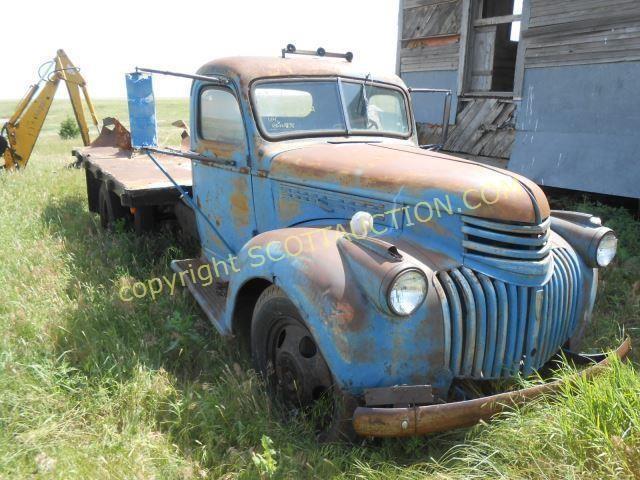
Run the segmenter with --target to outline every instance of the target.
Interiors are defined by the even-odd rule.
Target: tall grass
[[[121,282],[168,274],[170,259],[193,253],[181,251],[170,231],[144,240],[123,231],[113,234],[102,231],[95,216],[87,211],[83,172],[66,168],[75,142],[57,139],[58,123],[69,114],[68,104],[56,103],[28,168],[22,172],[0,174],[0,244],[3,248],[0,266],[0,478],[410,478],[636,478],[640,469],[640,378],[632,365],[616,364],[597,380],[570,383],[558,398],[546,400],[503,415],[491,424],[428,438],[367,442],[357,446],[317,445],[307,422],[296,418],[283,422],[270,405],[245,353],[213,332],[187,293],[126,303],[117,296]],[[603,276],[595,323],[587,343],[591,346],[611,346],[619,339],[621,327],[632,333],[640,325],[639,225],[626,211],[591,205],[580,206],[596,210],[620,231],[622,255]],[[186,117],[185,102],[160,103],[163,110],[160,138],[177,139],[178,131],[167,126],[170,120]],[[97,102],[98,111],[125,117],[123,103]],[[0,102],[0,117],[8,116],[12,105]]]

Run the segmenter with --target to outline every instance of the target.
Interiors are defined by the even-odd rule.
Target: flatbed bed
[[[85,169],[89,211],[99,213],[103,227],[113,226],[116,221],[121,220],[133,225],[137,234],[153,230],[159,223],[176,219],[185,235],[197,239],[197,233],[193,211],[181,198],[181,192],[146,154],[132,149],[130,133],[116,119],[108,118],[99,136],[90,146],[74,150],[72,154],[76,157],[77,163]],[[192,173],[191,160],[178,155],[156,153],[154,156],[180,188],[190,196],[192,192]],[[183,131],[183,145],[174,151],[188,149],[188,134]]]
[[[180,196],[179,191],[148,157],[144,154],[123,150],[116,147],[90,147],[77,150],[75,154],[92,178],[100,182],[106,182],[110,190],[119,197],[123,206],[132,208],[176,203]],[[157,154],[156,157],[171,176],[184,190],[190,193],[192,185],[191,160],[176,156]]]

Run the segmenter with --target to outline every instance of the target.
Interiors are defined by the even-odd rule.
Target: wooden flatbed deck
[[[123,206],[132,207],[168,204],[173,203],[180,197],[180,193],[169,180],[145,154],[136,153],[131,156],[131,152],[114,147],[106,146],[97,147],[91,146],[74,152],[81,161],[85,169],[93,174],[98,181],[107,182],[110,190],[120,197]],[[190,194],[192,185],[191,160],[176,156],[158,154],[154,155],[175,181]]]

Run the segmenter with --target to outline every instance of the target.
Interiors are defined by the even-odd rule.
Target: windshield
[[[364,82],[341,81],[335,80],[309,80],[268,82],[260,83],[253,87],[253,95],[257,118],[263,132],[270,138],[324,134],[346,135],[351,134],[388,135],[406,137],[410,133],[405,98],[400,90]]]

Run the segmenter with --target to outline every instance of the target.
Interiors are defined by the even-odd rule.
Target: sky
[[[16,99],[22,97],[28,86],[38,80],[37,69],[44,62],[53,58],[57,49],[62,48],[76,66],[80,67],[93,98],[125,98],[124,74],[137,66],[192,73],[205,63],[216,58],[234,55],[278,55],[285,44],[292,43],[299,49],[315,49],[321,45],[328,51],[353,51],[355,64],[362,64],[372,71],[391,72],[395,71],[398,12],[398,0],[266,0],[200,1],[196,0],[166,1],[112,0],[99,2],[94,0],[60,0],[44,2],[12,1],[3,5],[2,33],[4,40],[3,57],[4,71],[0,78],[0,99]],[[187,97],[189,92],[190,81],[163,77],[154,82],[156,97]],[[66,90],[60,87],[57,98],[66,98]]]

